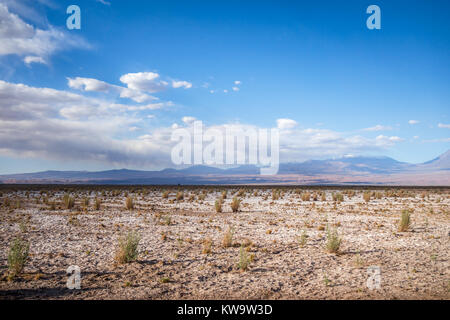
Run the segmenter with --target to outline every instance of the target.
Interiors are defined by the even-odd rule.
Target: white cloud
[[[296,121],[291,119],[282,118],[276,120],[277,126],[278,128],[283,130],[284,129],[291,129],[298,125]]]
[[[445,124],[439,123],[438,126],[440,128],[445,128],[450,129],[450,124]]]
[[[91,78],[85,78],[78,77],[74,78],[67,78],[69,87],[75,89],[87,91],[103,92],[107,92],[112,89],[114,89],[114,86],[107,83],[106,82]]]
[[[233,87],[232,90],[236,92],[240,90],[238,87]]]
[[[387,131],[392,130],[392,127],[389,126],[377,125],[376,126],[368,128],[363,129],[363,131]]]
[[[158,73],[150,72],[139,72],[137,73],[129,73],[121,76],[120,79],[121,82],[127,85],[128,88],[139,91],[143,91],[153,93],[158,92],[163,90],[167,87],[168,83],[166,81],[158,80],[160,76]]]
[[[224,93],[228,93],[228,90],[226,89],[223,90]]]
[[[189,124],[193,123],[196,119],[195,117],[187,116],[186,116],[182,118],[182,121],[187,124]]]
[[[107,6],[111,5],[111,3],[107,1],[103,0],[96,0],[96,1],[105,5],[109,5]]]
[[[128,98],[136,102],[141,103],[146,102],[152,100],[157,100],[157,98],[153,96],[144,93],[138,90],[131,89],[107,83],[106,82],[91,78],[85,78],[78,77],[74,78],[68,78],[68,84],[70,88],[84,91],[105,92],[118,92],[121,98]]]
[[[80,161],[94,161],[104,164],[127,166],[137,166],[149,168],[172,166],[170,155],[172,147],[175,143],[170,138],[173,129],[178,128],[178,124],[157,128],[149,127],[149,116],[146,111],[171,106],[171,101],[144,105],[125,105],[52,88],[38,88],[21,84],[8,83],[0,80],[0,155],[33,157],[41,159]],[[374,139],[362,137],[357,135],[349,136],[343,133],[324,129],[299,129],[295,121],[290,119],[278,119],[277,125],[280,129],[280,160],[283,162],[340,156],[347,154],[357,155],[369,151],[379,151],[393,146],[397,143],[403,141],[400,137],[380,135]],[[216,128],[222,130],[226,128],[241,129],[259,129],[259,127],[245,124],[220,124],[206,127],[205,131],[209,128]],[[194,117],[183,117],[183,125],[190,129]],[[141,134],[139,138],[129,138],[131,133],[138,130]]]
[[[172,83],[172,87],[175,88],[181,88],[188,89],[192,87],[192,84],[190,82],[184,81],[177,81],[173,80]]]
[[[37,63],[46,64],[46,60],[45,62],[44,58],[37,56],[27,56],[24,58],[24,62],[28,65],[30,65],[32,63]]]
[[[397,136],[388,136],[380,135],[376,137],[376,141],[377,141],[381,143],[385,143],[387,144],[395,142],[400,142],[405,140]]]
[[[46,63],[51,55],[58,51],[70,48],[88,48],[89,46],[83,39],[56,28],[50,25],[47,30],[38,29],[25,22],[16,14],[10,12],[8,8],[4,3],[0,3],[0,55],[17,55],[24,58],[24,62],[28,64],[33,63]]]
[[[234,82],[235,85],[240,85],[241,83],[241,81],[237,81],[239,80],[235,81]]]
[[[410,120],[407,122],[411,125],[414,125],[419,123],[421,121],[415,120]]]

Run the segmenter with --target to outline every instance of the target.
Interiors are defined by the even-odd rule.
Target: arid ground
[[[274,187],[240,186],[226,187],[186,186],[4,186],[0,187],[0,299],[316,299],[450,299],[450,188],[351,187],[345,188],[321,187]],[[8,263],[10,245],[17,237],[30,244],[29,255],[22,272],[11,278]],[[132,231],[140,237],[137,260],[127,263],[118,263],[118,240]],[[81,289],[68,290],[66,269],[73,264],[81,268]],[[369,266],[380,267],[380,288],[368,289]],[[398,231],[402,213],[410,213],[411,225],[404,231]],[[335,231],[335,242],[342,241],[335,252],[330,252],[329,241]],[[226,190],[221,212],[216,212],[215,201],[222,197]],[[235,197],[241,201],[237,212],[232,212],[231,203]]]

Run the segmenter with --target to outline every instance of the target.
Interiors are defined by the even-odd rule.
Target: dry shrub
[[[332,198],[333,196],[333,201],[337,202],[341,202],[345,199],[344,198],[343,194],[342,194],[338,192],[339,193],[333,193]]]
[[[280,196],[280,190],[276,189],[275,188],[272,192],[272,200],[279,200]]]
[[[26,240],[19,238],[15,238],[11,244],[8,256],[8,261],[9,279],[12,279],[17,276],[21,274],[24,268],[29,253],[29,249],[30,245]]]
[[[301,197],[302,201],[310,201],[311,195],[309,192],[305,192],[303,193],[302,193]]]
[[[399,232],[403,232],[407,231],[410,227],[411,223],[411,216],[410,218],[411,212],[408,210],[403,210],[402,213],[398,230]]]
[[[100,210],[101,206],[101,200],[100,198],[96,198],[95,201],[94,206],[95,210]]]
[[[332,229],[327,228],[327,239],[326,248],[328,252],[333,253],[338,253],[341,243],[342,239],[340,238],[336,229],[330,230]]]
[[[203,243],[202,253],[205,254],[210,254],[212,251],[212,242],[211,238],[208,238],[204,240]]]
[[[180,191],[178,193],[177,191],[176,200],[179,201],[184,199],[184,193]]]
[[[71,209],[73,208],[75,203],[74,198],[69,195],[70,194],[65,194],[63,198],[63,203],[65,208],[67,209]]]
[[[164,191],[162,195],[163,200],[164,199],[167,199],[169,195],[169,191]]]
[[[222,211],[222,200],[220,197],[219,199],[215,201],[215,209],[217,213],[221,213]]]
[[[132,197],[128,196],[127,197],[125,203],[126,209],[129,210],[133,210],[134,208],[134,202]]]
[[[139,254],[138,250],[138,246],[141,238],[137,233],[133,232],[128,232],[127,236],[123,236],[119,238],[118,247],[116,253],[115,259],[119,264],[123,264],[132,262],[136,260]]]
[[[371,193],[369,192],[364,192],[363,194],[363,198],[365,202],[369,202],[371,199]]]
[[[247,253],[244,246],[242,245],[241,245],[239,253],[239,258],[238,267],[241,271],[245,271],[247,270],[250,263]]]
[[[233,236],[234,232],[233,228],[229,227],[227,231],[224,233],[222,241],[222,246],[226,248],[232,246]]]
[[[234,197],[232,201],[231,206],[232,212],[237,212],[239,211],[239,207],[241,202],[241,200],[240,200],[236,197]]]

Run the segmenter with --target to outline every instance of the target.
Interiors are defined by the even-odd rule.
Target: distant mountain
[[[426,162],[419,166],[421,168],[431,168],[443,170],[450,170],[450,150],[448,150],[448,151],[436,158],[430,161]]]
[[[322,174],[343,174],[362,173],[385,174],[397,172],[411,168],[413,165],[397,161],[388,157],[346,157],[348,158],[343,158],[331,160],[312,160],[301,163],[293,163],[281,164],[279,174],[315,174],[313,175]]]
[[[170,168],[159,171],[148,171],[121,169],[95,172],[83,171],[49,171],[30,173],[0,175],[0,183],[53,183],[96,184],[251,184],[255,183],[260,184],[366,184],[417,184],[450,185],[450,150],[435,159],[421,164],[409,164],[387,157],[347,157],[338,159],[318,160],[312,160],[296,163],[281,163],[278,174],[274,176],[261,176],[259,167],[252,165],[245,165],[226,169],[197,165],[182,169],[174,169]]]

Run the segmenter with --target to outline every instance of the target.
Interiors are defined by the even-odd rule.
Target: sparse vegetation
[[[231,206],[232,212],[238,212],[239,210],[240,205],[241,201],[242,200],[240,200],[236,197],[234,197],[232,201]]]
[[[336,229],[330,229],[328,226],[327,228],[327,237],[326,248],[329,253],[338,253],[340,248],[341,242],[341,238],[340,238]]]
[[[233,237],[234,231],[232,227],[229,227],[225,233],[224,233],[222,241],[222,246],[226,248],[232,246]]]
[[[238,267],[241,271],[245,271],[247,270],[250,263],[249,258],[246,251],[244,246],[242,245],[241,245],[239,253],[239,258]]]
[[[363,194],[363,198],[365,202],[369,202],[371,199],[371,193],[369,192],[364,192]]]
[[[65,194],[63,198],[63,202],[65,209],[72,209],[74,206],[75,202],[74,198],[69,195],[70,194]]]
[[[222,198],[220,198],[216,200],[215,203],[215,209],[217,213],[221,213],[222,211]]]
[[[212,242],[211,238],[208,238],[204,240],[203,243],[202,253],[205,254],[210,254],[212,251]]]
[[[100,198],[96,198],[94,204],[94,209],[96,210],[100,210],[102,201],[101,200]]]
[[[138,257],[139,251],[138,253],[138,248],[141,237],[135,232],[130,232],[125,236],[119,238],[115,259],[119,264],[123,264],[128,263],[135,261]]]
[[[133,210],[134,208],[134,202],[132,197],[128,196],[127,197],[125,203],[126,209],[129,210]]]
[[[12,242],[10,246],[8,257],[8,265],[9,274],[8,276],[10,280],[17,276],[21,274],[23,270],[29,254],[29,250],[30,244],[25,240],[21,238],[15,238]]]
[[[408,210],[403,210],[401,216],[400,222],[398,230],[399,232],[403,232],[408,231],[409,227],[410,229],[411,221],[411,212]]]

